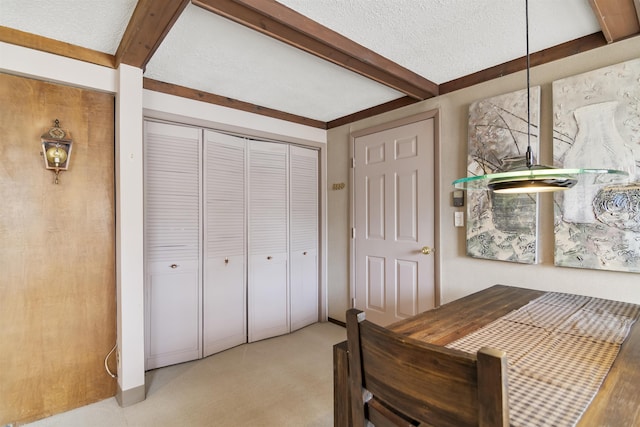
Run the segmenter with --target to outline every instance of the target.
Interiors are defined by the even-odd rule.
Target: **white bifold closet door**
[[[144,232],[146,268],[145,286],[146,298],[146,370],[195,359],[201,357],[201,286],[199,268],[201,255],[200,216],[200,173],[201,129],[151,122],[145,122]]]
[[[287,333],[290,329],[289,320],[288,263],[288,145],[249,140],[248,145],[248,247],[248,341],[251,342]]]
[[[241,138],[205,130],[204,157],[204,240],[204,274],[203,293],[204,357],[246,342],[247,336],[246,315],[246,268],[245,161],[246,141]]]
[[[310,149],[291,145],[290,150],[290,300],[291,330],[296,330],[318,321],[319,292],[318,287],[318,176],[318,150]]]

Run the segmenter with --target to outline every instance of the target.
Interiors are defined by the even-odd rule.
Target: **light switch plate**
[[[463,227],[464,225],[464,212],[460,211],[458,211],[454,213],[454,226],[457,227]]]

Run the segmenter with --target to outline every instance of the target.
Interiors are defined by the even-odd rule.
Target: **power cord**
[[[112,373],[109,368],[107,363],[109,358],[114,351],[115,351],[117,347],[117,342],[107,355],[104,360],[104,365],[107,372],[112,378],[117,378],[117,374]]]

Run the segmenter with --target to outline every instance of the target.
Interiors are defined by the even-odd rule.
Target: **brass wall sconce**
[[[47,130],[41,137],[42,150],[41,154],[44,159],[46,169],[55,170],[55,178],[54,183],[58,185],[60,171],[64,171],[68,170],[73,142],[71,138],[71,133],[60,128],[60,124],[58,118],[54,122],[54,126]]]

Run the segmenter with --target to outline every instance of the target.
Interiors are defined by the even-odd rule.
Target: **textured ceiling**
[[[403,97],[404,94],[197,7],[189,3],[147,65],[145,72],[146,77],[325,122]],[[437,84],[447,82],[523,56],[525,52],[525,0],[280,0],[281,3]],[[134,0],[0,0],[0,25],[66,42],[109,54],[115,53],[136,4]],[[530,45],[533,52],[598,32],[601,28],[587,0],[530,0]]]
[[[346,115],[403,96],[403,94],[280,42],[222,18],[190,4],[182,14],[169,33],[146,68],[145,77],[173,83],[299,115],[325,121]]]
[[[135,0],[0,0],[0,25],[31,33],[110,54],[115,54],[127,25],[137,3]]]
[[[446,82],[511,60],[524,55],[526,51],[525,0],[390,0],[382,1],[360,0],[278,0],[283,4],[335,31],[438,84]],[[530,51],[537,51],[599,31],[599,24],[589,5],[589,0],[529,0]]]

